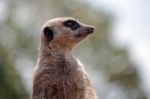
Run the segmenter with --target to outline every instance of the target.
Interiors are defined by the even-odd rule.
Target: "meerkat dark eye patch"
[[[44,34],[46,38],[50,41],[52,40],[54,35],[53,30],[49,27],[45,27],[43,31]]]
[[[72,20],[68,20],[63,23],[64,26],[72,29],[73,30],[75,30],[79,28],[80,27],[79,23],[75,22],[77,21]]]

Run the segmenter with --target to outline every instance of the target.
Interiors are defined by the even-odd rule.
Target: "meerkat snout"
[[[86,28],[85,29],[86,33],[93,33],[94,31],[94,27],[90,26]]]
[[[77,20],[73,19],[69,19],[69,20],[63,22],[65,23],[63,23],[65,27],[69,28],[73,31],[76,31],[75,36],[77,35],[78,37],[83,36],[87,36],[89,34],[94,32],[94,27],[92,26],[86,25],[82,23]]]
[[[78,38],[83,37],[85,37],[94,32],[94,27],[92,26],[87,25],[89,26],[84,26],[80,29],[76,35]]]

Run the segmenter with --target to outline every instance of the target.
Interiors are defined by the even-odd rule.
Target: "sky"
[[[142,85],[141,85],[147,93],[148,97],[150,98],[149,91],[150,93],[150,0],[87,0],[88,4],[89,4],[94,7],[99,9],[102,10],[107,13],[111,13],[114,17],[114,18],[111,31],[111,42],[116,46],[125,48],[128,52],[129,53],[129,57],[134,64],[136,64],[136,66],[140,74]]]

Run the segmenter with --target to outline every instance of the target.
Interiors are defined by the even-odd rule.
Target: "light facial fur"
[[[73,18],[67,17],[63,17],[65,18],[56,18],[48,21],[42,26],[41,41],[40,50],[37,64],[35,70],[33,80],[33,86],[32,99],[96,99],[95,93],[88,76],[84,68],[79,62],[71,53],[74,46],[89,35],[90,34],[94,32],[94,28],[92,26],[86,25],[80,22]]]

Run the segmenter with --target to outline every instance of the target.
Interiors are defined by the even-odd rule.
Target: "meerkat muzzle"
[[[85,28],[85,32],[89,34],[94,32],[94,27],[90,26],[89,26]]]
[[[79,31],[78,34],[75,35],[78,37],[85,37],[90,34],[93,33],[94,33],[94,27],[90,26],[86,26],[82,27]]]
[[[94,27],[90,26],[86,26],[82,28],[82,33],[80,34],[87,35],[93,33],[94,33]]]

